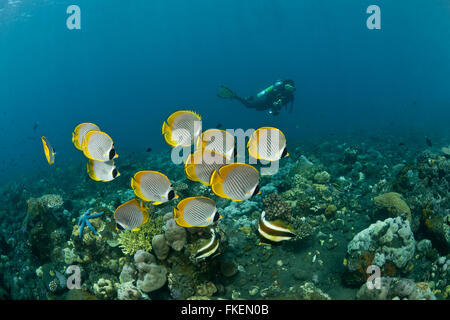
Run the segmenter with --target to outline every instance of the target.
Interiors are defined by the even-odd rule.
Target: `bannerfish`
[[[173,189],[173,186],[169,179],[163,174],[159,172],[155,171],[139,171],[132,177],[131,182],[131,187],[136,195],[141,199],[147,202],[152,202],[153,205],[158,205],[162,203],[166,202],[178,197]]]
[[[113,160],[103,162],[89,159],[87,166],[87,171],[89,176],[92,180],[106,182],[114,180],[116,177],[121,176],[117,169],[115,165]]]
[[[188,228],[193,227],[205,227],[210,225],[218,221],[221,217],[217,210],[215,202],[211,198],[198,196],[196,197],[192,197],[186,198],[180,201],[174,209],[174,217],[178,225]]]
[[[220,244],[219,239],[216,235],[214,229],[211,229],[211,232],[212,236],[210,241],[204,246],[199,249],[196,253],[194,257],[198,260],[204,259],[213,255],[217,250]]]
[[[210,129],[205,131],[204,131],[198,139],[196,145],[197,149],[203,150],[202,149],[215,151],[223,154],[229,159],[233,159],[236,155],[235,144],[235,140],[234,136],[230,133],[226,131],[217,129]]]
[[[263,211],[260,218],[258,227],[258,231],[260,235],[262,241],[267,240],[270,242],[278,242],[291,239],[296,236],[285,224],[285,223],[279,220],[271,221],[267,221],[265,218],[265,211]]]
[[[136,199],[133,199],[124,203],[117,208],[114,213],[114,218],[116,222],[116,228],[119,230],[126,230],[139,231],[139,227],[143,225],[148,222],[149,216],[148,210],[142,203]]]
[[[83,138],[82,147],[84,155],[88,158],[92,160],[103,161],[109,161],[118,157],[118,155],[116,152],[113,141],[109,135],[101,131],[93,130],[86,133],[85,137]]]
[[[260,193],[259,188],[259,173],[257,169],[250,165],[243,163],[234,163],[232,164],[228,164],[213,172],[210,179],[210,183],[213,193],[220,197],[233,200],[234,201],[241,201],[246,200]]]
[[[55,158],[55,151],[54,149],[48,140],[45,136],[42,136],[41,138],[43,145],[44,153],[47,161],[49,165],[50,165],[54,164]]]
[[[221,167],[227,163],[227,158],[222,154],[214,151],[206,150],[198,150],[191,154],[190,154],[185,163],[185,173],[187,178],[193,181],[197,181],[209,186],[211,176],[213,172]]]
[[[96,124],[90,123],[81,123],[75,127],[74,131],[72,134],[72,141],[75,147],[80,150],[82,151],[82,143],[85,136],[87,132],[94,130],[96,131],[100,131],[100,129]]]
[[[289,156],[286,147],[286,139],[283,133],[279,129],[271,127],[263,127],[258,129],[251,135],[247,144],[249,155],[255,159],[260,159],[268,161],[277,161],[285,157]]]
[[[173,113],[168,117],[167,121],[163,123],[162,128],[162,133],[167,144],[173,147],[182,146],[191,146],[194,142],[196,138],[200,135],[201,131],[201,117],[196,113],[192,111],[182,110]]]

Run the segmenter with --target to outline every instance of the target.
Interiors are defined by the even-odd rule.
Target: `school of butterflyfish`
[[[197,113],[187,110],[180,110],[171,114],[162,124],[162,134],[167,144],[173,148],[195,146],[194,151],[184,160],[184,171],[188,179],[208,186],[216,196],[234,201],[244,201],[260,194],[260,172],[254,166],[244,163],[234,162],[237,156],[234,135],[227,131],[216,129],[208,129],[202,133],[201,118]],[[174,189],[171,180],[163,173],[151,170],[143,170],[135,173],[131,179],[130,185],[136,197],[118,206],[114,213],[117,230],[139,231],[142,225],[149,221],[149,205],[159,205],[179,198]],[[75,147],[82,152],[87,159],[87,174],[93,181],[110,182],[120,175],[114,161],[118,156],[112,138],[97,125],[92,123],[82,123],[76,126],[72,134],[72,141]],[[197,196],[180,199],[173,210],[174,219],[179,226],[186,228],[210,228],[211,240],[194,254],[197,259],[204,259],[215,255],[220,245],[220,237],[214,226],[222,217],[219,213],[214,200],[203,196]],[[258,160],[274,162],[288,156],[285,136],[279,129],[271,127],[261,127],[253,132],[246,145],[249,157]],[[259,220],[258,230],[262,243],[275,243],[294,238],[295,234],[289,226],[282,221],[266,221],[264,210]],[[44,135],[42,141],[46,160],[51,166],[55,161],[55,150]]]
[[[82,123],[76,126],[72,134],[72,141],[75,147],[82,152],[88,160],[87,163],[87,172],[89,177],[93,180],[97,181],[108,182],[113,180],[120,175],[115,165],[114,159],[118,158],[112,138],[106,133],[100,130],[99,126],[92,123]]]

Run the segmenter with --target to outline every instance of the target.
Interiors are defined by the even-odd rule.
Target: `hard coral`
[[[182,227],[181,227],[176,223],[175,219],[171,219],[166,222],[165,229],[166,227],[165,234],[165,238],[169,246],[176,251],[181,251],[186,243],[187,239],[187,237],[186,230]]]
[[[409,207],[403,199],[402,201],[401,195],[397,193],[393,192],[389,192],[381,195],[374,198],[374,202],[376,206],[380,209],[385,209],[391,214],[395,216],[404,216],[407,220],[411,222],[411,211]]]
[[[283,201],[281,197],[277,193],[272,193],[264,198],[263,202],[267,220],[274,220],[279,219],[287,221],[291,220],[291,208],[288,202]]]
[[[137,288],[141,290],[146,293],[154,291],[161,288],[166,283],[167,277],[167,269],[163,266],[157,265],[155,262],[156,260],[154,256],[147,252],[140,250],[134,255],[135,264],[137,269],[139,273],[137,283]]]
[[[119,237],[120,245],[119,245],[123,253],[127,254],[132,255],[138,251],[138,250],[151,251],[152,247],[152,240],[155,235],[162,233],[162,229],[164,224],[164,218],[161,216],[156,216],[158,217],[151,218],[147,224],[143,225],[139,231],[131,231],[125,230],[120,233]]]

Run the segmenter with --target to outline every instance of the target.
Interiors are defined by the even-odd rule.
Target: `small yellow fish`
[[[54,164],[55,158],[55,151],[48,140],[45,136],[42,136],[41,139],[43,144],[44,152],[46,159],[49,165],[50,165]]]

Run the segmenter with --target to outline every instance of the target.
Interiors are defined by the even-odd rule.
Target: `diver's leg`
[[[238,101],[244,105],[245,107],[250,108],[256,108],[252,102],[247,99],[245,99],[236,95],[232,98]]]

